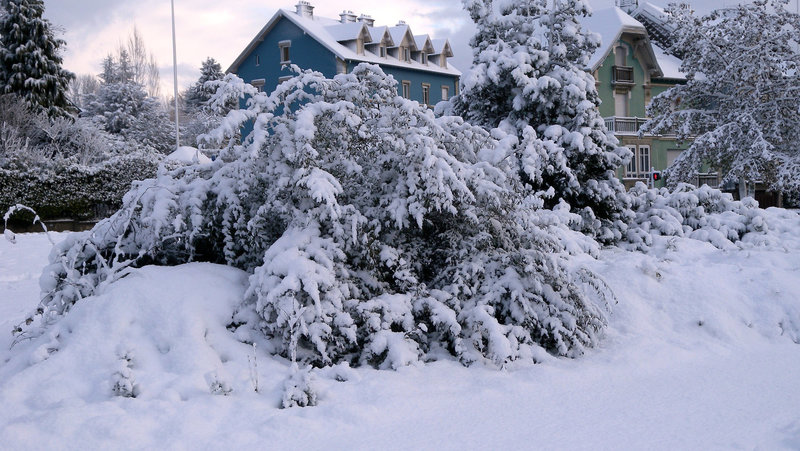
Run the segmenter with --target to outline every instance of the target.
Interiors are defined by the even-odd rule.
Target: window
[[[288,63],[291,61],[290,57],[290,53],[291,41],[280,41],[278,45],[280,50],[280,62],[283,64]]]
[[[639,177],[647,177],[647,176],[651,169],[650,147],[646,145],[639,145],[638,148],[638,163]]]
[[[406,47],[404,47],[403,50],[403,61],[408,62],[410,62],[411,58],[410,57],[410,48]]]
[[[629,103],[628,92],[621,93],[614,93],[615,105],[615,117],[628,117],[629,111]]]
[[[260,55],[256,55],[255,58],[255,64],[256,66],[260,66]]]
[[[459,92],[459,81],[457,80],[455,80],[454,87],[454,93],[456,96]]]
[[[447,86],[442,86],[441,89],[441,97],[443,101],[445,101],[449,99],[449,87]]]
[[[386,58],[387,56],[387,51],[385,46],[381,45],[380,48],[380,55],[382,58]]]
[[[424,83],[422,85],[422,103],[426,105],[430,105],[430,84]]]
[[[629,145],[627,146],[633,155],[631,160],[625,168],[624,178],[647,178],[651,170],[650,145]]]
[[[421,55],[421,60],[422,64],[427,65],[428,63],[428,57],[427,53],[422,52]]]
[[[261,78],[262,79],[255,79],[251,81],[251,85],[255,87],[258,91],[259,92],[263,92],[263,87],[265,84],[265,79]]]
[[[410,81],[402,81],[402,97],[409,99],[410,97]]]
[[[357,54],[362,55],[364,54],[364,42],[362,39],[358,39],[356,42],[356,50]]]

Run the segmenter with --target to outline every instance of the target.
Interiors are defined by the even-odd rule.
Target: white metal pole
[[[177,69],[177,61],[176,40],[175,23],[174,0],[171,0],[172,24],[173,57],[174,81],[175,116],[176,144],[176,151],[180,146],[179,118],[178,101],[178,92]]]

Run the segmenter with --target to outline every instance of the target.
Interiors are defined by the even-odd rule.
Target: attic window
[[[421,63],[425,65],[428,65],[428,57],[427,53],[423,52],[421,54]]]
[[[256,55],[255,58],[255,64],[256,66],[260,66],[260,55]]]
[[[408,62],[412,61],[411,60],[410,53],[410,48],[406,47],[404,47],[403,50],[403,61]]]
[[[364,54],[364,42],[362,39],[358,39],[356,42],[356,46],[357,54],[362,55]]]
[[[287,40],[285,41],[280,41],[278,45],[280,50],[280,64],[286,64],[291,62],[290,55],[291,40]]]
[[[386,58],[387,56],[387,50],[385,46],[381,45],[380,48],[380,55],[382,58]]]

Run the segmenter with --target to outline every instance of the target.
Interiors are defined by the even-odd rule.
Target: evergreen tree
[[[5,11],[0,17],[0,94],[16,94],[33,108],[44,112],[51,117],[66,116],[72,107],[67,97],[68,85],[75,75],[61,67],[62,59],[58,51],[65,45],[65,41],[56,38],[48,20],[43,19],[44,5],[43,0],[0,0],[0,5]]]
[[[87,100],[87,106],[83,115],[94,118],[106,132],[112,133],[165,152],[172,148],[171,131],[169,119],[156,98],[149,97],[143,86],[135,81],[134,71],[127,51],[120,50],[117,60],[110,55],[104,59],[102,72],[100,76],[102,83],[97,93]]]
[[[670,50],[684,54],[681,68],[686,74],[688,83],[673,88],[654,98],[647,111],[653,119],[643,129],[655,133],[677,132],[679,139],[694,137],[691,146],[679,156],[667,171],[670,185],[683,181],[693,181],[704,164],[720,172],[723,182],[746,182],[763,181],[774,191],[790,194],[800,192],[800,87],[800,15],[785,10],[786,0],[757,0],[752,3],[717,11],[701,18],[696,18],[688,5],[675,6],[667,10],[676,24],[675,43]]]
[[[598,110],[599,101],[594,79],[587,69],[590,56],[599,45],[599,37],[582,27],[579,17],[591,14],[588,5],[582,0],[519,0],[504,2],[489,0],[466,0],[465,5],[478,29],[471,42],[474,54],[472,73],[465,81],[463,91],[451,101],[452,112],[462,116],[470,122],[490,128],[496,127],[518,138],[516,157],[525,182],[536,191],[548,193],[545,206],[552,207],[564,200],[583,217],[582,229],[607,242],[620,238],[630,218],[629,200],[614,171],[631,155],[607,130]]]
[[[211,139],[200,140],[199,138],[207,134],[218,127],[227,113],[238,106],[238,101],[232,101],[217,105],[211,105],[209,101],[219,89],[220,83],[215,84],[210,82],[220,81],[224,78],[224,74],[219,63],[214,59],[209,57],[202,63],[200,78],[183,93],[184,112],[187,116],[186,120],[182,120],[182,141],[188,143],[195,144],[199,147],[210,149],[216,149],[222,145],[219,141]]]
[[[208,81],[218,81],[224,79],[224,74],[219,63],[213,58],[209,57],[201,64],[201,74],[199,78],[186,92],[184,99],[187,112],[195,111],[199,109],[208,102],[215,93],[218,87],[205,85]]]

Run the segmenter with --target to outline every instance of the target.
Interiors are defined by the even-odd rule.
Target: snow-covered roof
[[[599,34],[601,38],[601,45],[590,58],[589,66],[591,70],[596,70],[612,51],[616,43],[624,33],[632,34],[641,36],[648,44],[642,49],[650,58],[653,65],[651,74],[655,77],[681,80],[686,77],[679,69],[681,62],[676,56],[669,55],[649,38],[648,30],[645,25],[618,7],[610,7],[595,9],[592,16],[581,19],[582,24],[591,31]],[[655,17],[658,13],[663,18],[663,10],[654,5],[645,2],[639,8],[643,7]]]
[[[364,39],[366,43],[372,40],[371,35],[366,24],[354,22],[352,23],[339,23],[331,25],[325,27],[330,34],[337,42],[355,40],[360,37]]]
[[[376,44],[381,43],[382,41],[387,43],[390,45],[394,45],[390,34],[387,26],[380,26],[376,27],[367,27],[371,37],[371,43]]]
[[[654,52],[659,65],[662,71],[662,78],[683,80],[687,78],[680,68],[682,61],[676,57],[668,54],[660,47],[656,43],[651,43]]]
[[[638,21],[626,13],[618,7],[614,7],[599,9],[595,10],[592,15],[581,20],[582,24],[591,31],[597,33],[601,36],[601,45],[591,57],[589,65],[593,71],[603,62],[623,33],[623,32],[646,35],[647,31],[645,27]]]
[[[453,55],[451,47],[448,39],[444,38],[440,38],[436,39],[432,39],[431,43],[433,47],[433,55],[443,54],[447,57],[452,57]]]
[[[405,39],[410,45],[411,50],[418,50],[416,47],[416,42],[412,33],[408,25],[403,24],[388,28],[396,47],[402,44]]]
[[[392,27],[384,27],[380,26],[368,27],[364,22],[342,23],[338,20],[315,16],[302,16],[289,9],[279,9],[226,71],[230,73],[236,73],[241,65],[247,57],[263,40],[279,20],[286,19],[293,23],[339,58],[346,61],[365,62],[387,66],[409,68],[418,70],[455,76],[460,76],[461,72],[450,64],[443,67],[436,64],[424,64],[413,60],[408,62],[399,60],[389,55],[382,57],[365,49],[363,55],[341,43],[350,40],[357,39],[359,33],[365,33],[364,37],[371,40],[366,43],[378,43],[381,38],[375,39],[385,31],[387,31],[394,46],[399,46],[407,36],[412,51],[417,51],[417,43],[408,25],[402,24]],[[438,54],[436,45],[433,45],[434,50],[433,54]],[[453,56],[451,51],[444,56]]]

